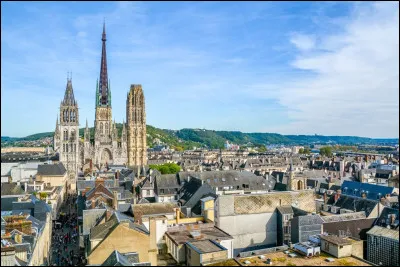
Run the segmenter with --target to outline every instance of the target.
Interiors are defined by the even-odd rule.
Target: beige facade
[[[147,165],[147,150],[146,119],[145,104],[145,100],[143,92],[141,85],[131,85],[130,91],[127,96],[126,111],[128,130],[127,135],[128,133],[128,165],[131,166]]]
[[[50,184],[50,186],[56,186],[54,187],[60,186],[64,186],[64,187],[68,186],[67,183],[67,172],[63,175],[37,175],[36,177],[36,181],[40,181],[45,183],[46,184]]]
[[[48,213],[46,220],[46,223],[42,233],[39,237],[35,246],[29,266],[51,265],[50,264],[50,259],[52,251],[51,250],[52,225],[52,218],[51,213]]]
[[[102,264],[114,250],[116,250],[121,253],[136,252],[139,254],[139,262],[150,262],[153,267],[157,264],[157,249],[155,235],[152,241],[150,236],[130,228],[128,222],[121,222],[117,227],[102,240],[91,240],[93,246],[89,256],[87,258],[89,264]],[[153,233],[155,234],[155,229]]]
[[[203,251],[200,249],[196,247],[196,242],[188,244],[187,243],[186,250],[186,255],[187,259],[186,260],[187,266],[198,266],[220,261],[228,259],[228,251],[225,249],[220,249],[216,251],[212,251],[212,249],[209,250],[211,251]],[[208,240],[204,241],[200,241],[203,242],[212,242]]]
[[[362,259],[363,257],[363,241],[355,238],[349,237],[326,236],[321,236],[321,250],[334,256],[338,258],[349,257],[354,256],[358,257]]]

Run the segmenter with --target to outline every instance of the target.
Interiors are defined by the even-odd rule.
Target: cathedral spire
[[[99,93],[101,97],[100,98],[100,104],[103,105],[109,105],[109,99],[110,101],[109,94],[108,77],[107,68],[106,47],[106,40],[105,21],[103,24],[102,42],[102,46],[101,65],[100,70]]]
[[[64,99],[62,102],[63,105],[74,105],[76,104],[74,96],[72,84],[72,80],[71,78],[67,78],[67,84],[65,92]]]
[[[86,117],[86,129],[88,129],[88,121]]]

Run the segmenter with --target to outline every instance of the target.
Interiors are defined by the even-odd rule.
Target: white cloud
[[[315,74],[310,78],[300,78],[292,79],[283,85],[276,85],[277,89],[275,95],[281,104],[289,108],[288,116],[295,121],[283,127],[277,127],[272,130],[284,133],[308,133],[352,135],[380,137],[399,137],[399,8],[397,3],[384,2],[365,5],[357,5],[350,20],[345,25],[341,34],[320,36],[322,42],[318,45],[303,36],[289,40],[302,50],[309,50],[307,54],[300,53],[291,65],[300,70],[310,70]],[[271,131],[270,127],[264,131]]]
[[[300,50],[302,50],[306,51],[314,48],[316,44],[315,36],[309,35],[307,35],[296,33],[291,37],[290,42],[293,44]]]

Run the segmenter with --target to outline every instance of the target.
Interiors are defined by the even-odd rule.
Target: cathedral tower
[[[94,160],[96,164],[105,165],[113,162],[113,149],[112,136],[113,132],[112,123],[111,92],[110,87],[110,83],[108,79],[106,49],[106,39],[105,24],[103,24],[102,43],[102,51],[100,67],[100,80],[97,81],[96,86],[96,101],[95,124],[94,122],[95,129],[94,144],[95,158]]]
[[[147,153],[146,130],[146,124],[145,101],[144,96],[141,85],[131,85],[130,91],[127,96],[126,112],[127,120],[127,132],[128,166],[138,166],[147,164]]]
[[[79,114],[78,105],[74,97],[72,82],[71,78],[67,78],[67,83],[64,98],[60,105],[60,124],[57,118],[54,140],[54,150],[59,152],[59,159],[66,168],[68,172],[69,182],[74,189],[74,182],[76,178],[79,166]]]

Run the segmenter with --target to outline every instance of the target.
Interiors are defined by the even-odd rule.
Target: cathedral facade
[[[92,136],[86,119],[86,126],[82,140],[79,137],[79,125],[78,106],[73,94],[72,83],[71,79],[68,79],[66,92],[60,107],[60,125],[58,122],[58,117],[54,139],[54,149],[59,155],[60,161],[63,162],[67,169],[72,175],[76,175],[79,170],[83,170],[85,164],[92,163],[94,167],[101,168],[108,164],[135,166],[146,165],[147,161],[146,122],[145,103],[143,91],[141,85],[132,85],[127,95],[126,108],[127,124],[123,123],[122,132],[119,136],[115,121],[112,120],[112,113],[110,79],[108,79],[106,50],[106,38],[105,25],[103,25],[102,42],[102,50],[100,68],[100,78],[96,83],[95,108],[94,136]]]
[[[84,139],[82,144],[81,161],[82,165],[90,161],[99,167],[101,167],[107,164],[126,164],[127,160],[127,134],[125,125],[123,123],[123,128],[121,136],[119,137],[115,122],[112,121],[112,116],[111,93],[110,82],[108,78],[106,50],[106,38],[105,25],[103,25],[102,42],[102,50],[100,68],[100,78],[96,83],[95,109],[94,134],[94,138],[92,139],[87,123],[84,135]]]

